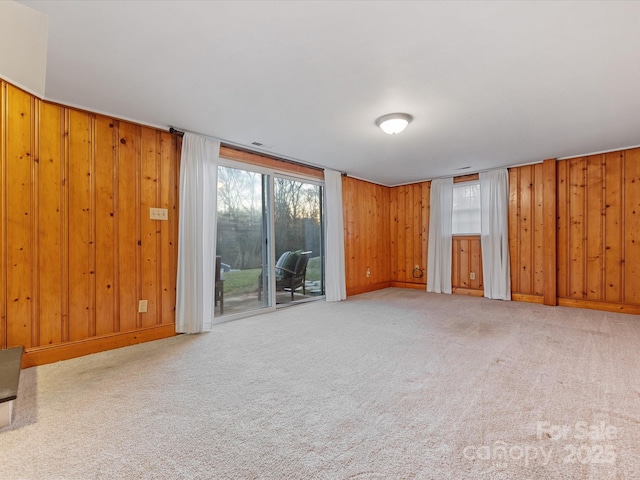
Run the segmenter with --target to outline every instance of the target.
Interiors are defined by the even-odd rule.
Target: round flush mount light
[[[393,113],[391,114],[383,115],[376,120],[376,125],[381,128],[382,131],[390,135],[394,135],[402,132],[412,120],[414,118],[410,115],[405,113]]]

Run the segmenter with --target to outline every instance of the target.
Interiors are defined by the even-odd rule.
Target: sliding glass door
[[[323,207],[322,186],[302,179],[280,176],[275,176],[274,181],[274,236],[276,265],[275,276],[276,302],[282,304],[310,299],[324,294]]]
[[[251,311],[271,307],[270,284],[270,208],[270,176],[259,172],[224,166],[218,168],[218,198],[216,255],[220,264],[220,287],[222,291],[222,298],[216,307],[216,317],[245,313]]]
[[[323,202],[323,189],[320,183],[295,177],[284,176],[256,167],[230,162],[219,167],[218,176],[217,244],[216,253],[220,267],[218,287],[220,291],[216,297],[216,317],[227,317],[311,299],[324,295]]]

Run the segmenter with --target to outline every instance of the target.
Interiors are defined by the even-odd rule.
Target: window
[[[480,188],[479,180],[470,182],[462,182],[454,185],[453,190],[452,231],[453,235],[479,235],[481,232],[481,211]]]

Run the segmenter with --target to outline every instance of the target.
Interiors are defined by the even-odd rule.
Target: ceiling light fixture
[[[391,114],[383,115],[376,120],[376,125],[382,129],[382,131],[390,135],[394,135],[402,132],[413,119],[411,115],[404,113],[393,113]]]

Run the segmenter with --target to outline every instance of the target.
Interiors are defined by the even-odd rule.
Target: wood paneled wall
[[[510,192],[509,205],[509,238],[512,298],[516,300],[635,313],[640,313],[640,290],[637,286],[640,273],[640,148],[558,161],[552,159],[536,164],[509,169]],[[350,219],[346,227],[347,248],[349,252],[347,285],[350,294],[391,285],[402,287],[424,288],[426,277],[412,279],[413,268],[418,264],[426,271],[428,234],[430,182],[386,188],[348,178],[345,183],[345,213]],[[452,250],[452,285],[457,293],[477,293],[483,290],[480,237],[454,237]],[[373,279],[365,279],[367,258],[384,258],[386,247],[389,252],[389,274],[386,278],[377,268]],[[384,210],[387,192],[389,199],[388,248],[386,239],[373,245],[367,240],[379,233],[386,238],[385,223],[379,216]],[[366,239],[360,240],[363,230],[367,232]],[[470,272],[476,272],[475,281],[470,278]]]
[[[596,307],[640,313],[640,310],[626,307],[640,305],[640,291],[638,278],[640,273],[640,149],[632,149],[558,161],[558,294],[560,298],[570,300],[560,303]]]
[[[452,285],[453,293],[459,293],[483,295],[484,293],[481,246],[480,235],[469,236],[454,236],[452,243]]]
[[[394,187],[390,187],[390,243],[391,281],[393,286],[404,287],[426,288],[427,251],[429,231],[430,194],[430,182],[424,182]]]
[[[509,239],[511,282],[512,294],[539,298],[529,298],[533,301],[542,301],[543,289],[543,192],[543,163],[509,169],[509,186],[510,190],[509,209]]]
[[[348,177],[343,177],[343,201],[345,232],[345,264],[347,295],[353,295],[390,286],[390,226],[389,222],[390,202],[389,187],[387,187]]]
[[[347,290],[349,295],[391,286],[422,289],[426,288],[427,253],[429,229],[430,195],[430,181],[394,187],[385,187],[347,177],[343,181],[343,195],[345,218],[345,239]],[[479,236],[454,237],[453,243],[452,286],[457,293],[483,294],[482,266]],[[371,274],[370,278],[366,276],[367,267]],[[473,271],[475,279],[470,278]]]
[[[0,228],[0,347],[26,346],[25,366],[62,359],[173,334],[174,324],[177,245],[177,187],[180,144],[177,137],[166,132],[42,101],[2,81],[0,87],[0,209],[2,221]],[[168,208],[169,221],[149,220],[149,207]],[[148,299],[148,313],[138,313],[139,299]]]

